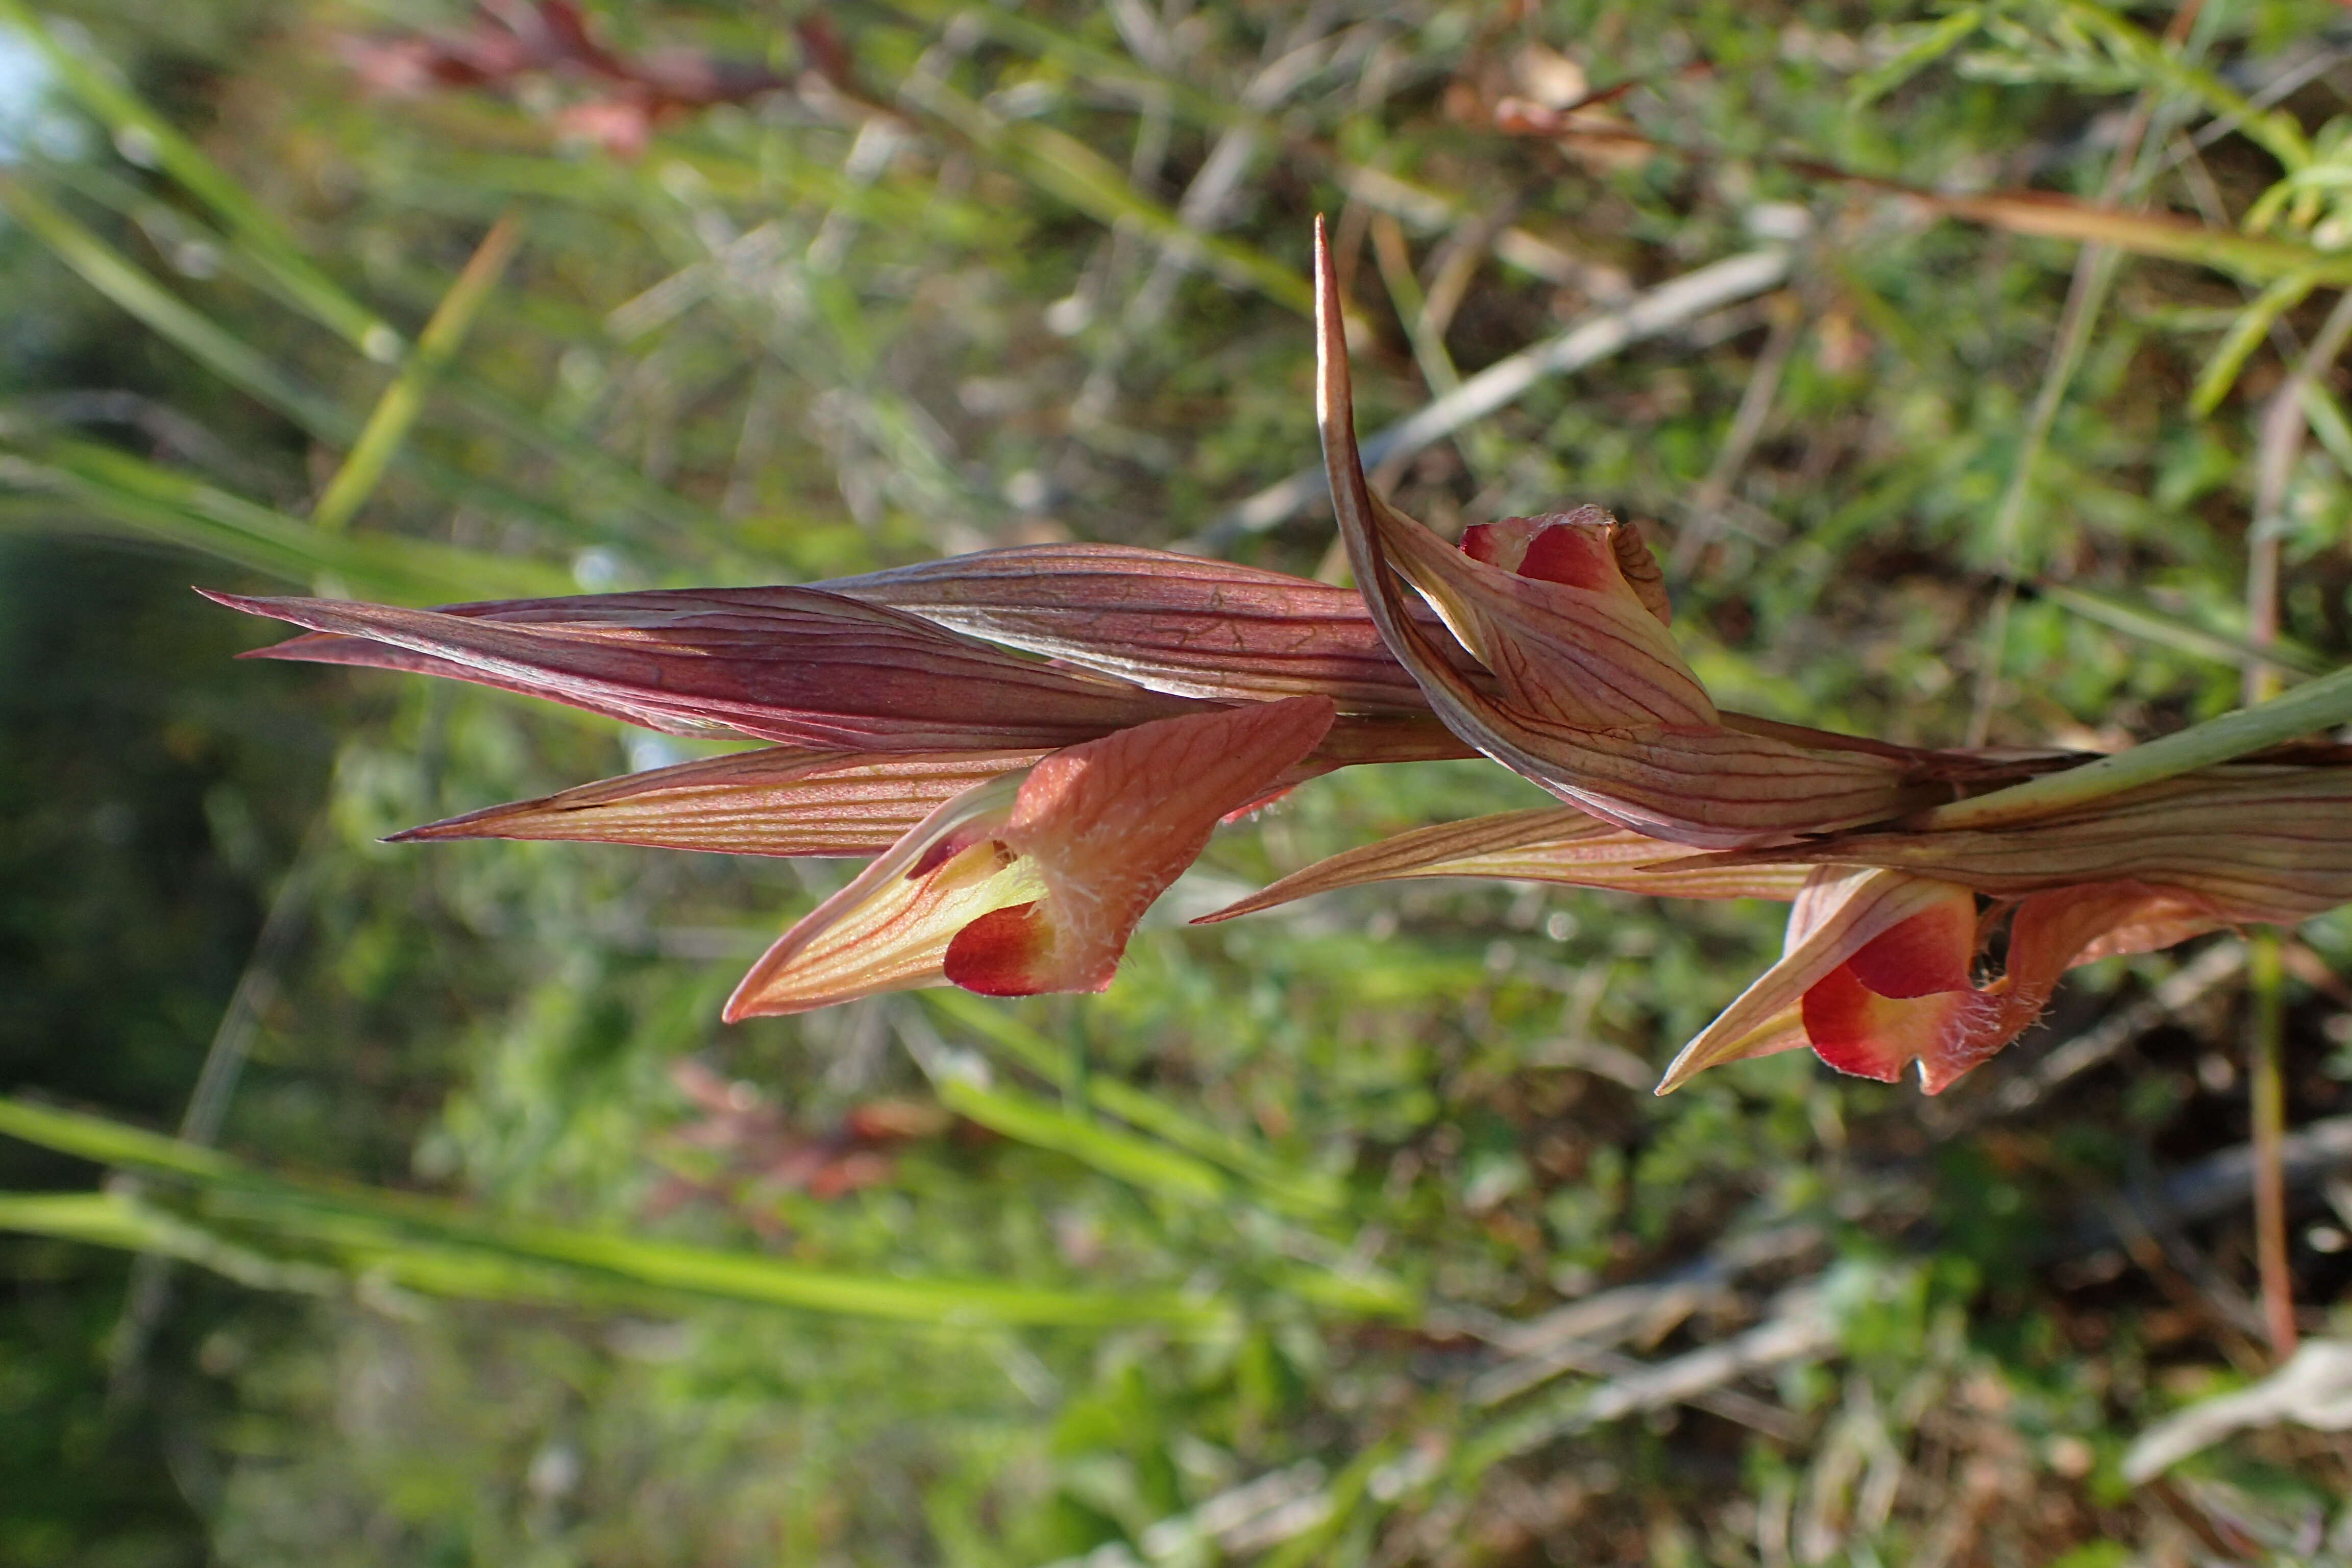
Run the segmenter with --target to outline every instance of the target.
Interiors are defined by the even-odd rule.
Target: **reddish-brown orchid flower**
[[[1144,910],[1197,856],[1218,822],[1337,766],[1487,753],[1569,804],[1419,830],[1307,867],[1211,920],[1391,877],[1497,876],[1681,897],[1793,900],[1783,957],[1675,1059],[1662,1089],[1709,1066],[1803,1044],[1839,1069],[1892,1080],[1914,1061],[1935,1093],[2031,1024],[2068,967],[2246,921],[2294,921],[2352,899],[2352,757],[2330,747],[2282,748],[2095,798],[2094,770],[1978,802],[1968,797],[2084,763],[2068,752],[1926,751],[1773,722],[1718,709],[1675,647],[1658,568],[1638,535],[1596,508],[1475,526],[1452,546],[1371,494],[1357,454],[1334,275],[1318,227],[1318,410],[1339,527],[1363,593],[1221,562],[1103,544],[999,550],[805,587],[675,590],[410,609],[312,599],[220,599],[308,628],[263,656],[440,674],[540,696],[678,735],[746,735],[773,743],[471,813],[397,836],[570,838],[758,854],[880,857],[780,940],[737,988],[727,1016],[795,1012],[908,986],[951,983],[992,995],[1102,989]]]
[[[1334,717],[1328,698],[1299,697],[1157,721],[1058,752],[1030,769],[982,784],[949,802],[784,935],[752,969],[727,1005],[727,1018],[798,1012],[885,991],[947,982],[989,995],[1101,990],[1109,984],[1130,932],[1148,907],[1195,858],[1221,819],[1265,797],[1286,771],[1311,752]]]
[[[1433,721],[1381,701],[1379,679],[1350,673],[1364,638],[1314,634],[1333,590],[1304,584],[1305,639],[1277,632],[1245,677],[1212,695],[1153,689],[1116,675],[1006,650],[866,597],[807,588],[672,591],[413,610],[320,600],[222,600],[310,628],[268,656],[439,673],[541,696],[677,733],[740,732],[786,743],[615,779],[414,829],[403,839],[497,836],[584,839],[778,855],[883,854],[863,877],[786,935],[739,989],[727,1016],[792,1012],[898,987],[950,980],[993,994],[1102,988],[1144,908],[1195,858],[1218,821],[1330,768],[1357,762],[1465,754]],[[1129,605],[1121,659],[1170,687],[1213,688],[1182,644],[1206,640],[1200,579],[1219,580],[1214,567],[1165,592],[1119,595],[1080,575],[1031,619],[1080,621],[1088,597]],[[952,597],[953,574],[888,574],[843,585],[872,596]],[[1282,579],[1235,570],[1271,621],[1280,621]],[[1337,689],[1363,710],[1342,718],[1320,686]],[[1137,652],[1156,639],[1172,649],[1163,666]],[[1072,645],[1103,647],[1102,634],[1070,630]]]
[[[1845,834],[1775,858],[1820,867],[1794,905],[1782,959],[1675,1058],[1660,1089],[1670,1090],[1704,1068],[1803,1043],[1839,1069],[1893,1082],[1916,1059],[1923,1089],[1934,1094],[2013,1039],[2038,1017],[2064,971],[2101,957],[2159,949],[2223,927],[2262,922],[2292,923],[2352,900],[2352,768],[2248,764],[2203,770],[2009,828]],[[1979,984],[1971,980],[1989,939],[2007,921],[2004,973]],[[1702,858],[1729,870],[1758,857],[1733,854]]]

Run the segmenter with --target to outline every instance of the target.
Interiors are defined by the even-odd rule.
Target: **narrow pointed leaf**
[[[426,611],[313,599],[247,599],[211,595],[230,606],[459,665],[469,678],[611,713],[656,728],[719,725],[768,740],[816,747],[931,750],[969,746],[1059,745],[1182,710],[1192,705],[1109,678],[1025,660],[897,612],[814,590],[782,588],[653,591]],[[335,648],[338,662],[359,662],[355,649]],[[306,657],[300,638],[278,657]]]
[[[615,843],[669,848],[771,856],[871,856],[884,852],[946,801],[992,778],[1031,766],[1045,753],[1041,749],[913,753],[810,750],[779,747],[708,758],[574,787],[549,796],[486,808],[392,835],[391,842],[490,837]]]
[[[569,575],[536,561],[475,552],[433,541],[379,533],[344,539],[322,533],[305,521],[248,500],[193,477],[98,443],[49,438],[21,456],[0,457],[0,486],[44,491],[68,500],[110,529],[295,582],[308,582],[326,574],[371,592],[426,596],[489,592],[542,593]]]
[[[478,1215],[456,1205],[417,1195],[276,1175],[215,1152],[103,1119],[0,1098],[0,1133],[122,1169],[189,1184],[197,1196],[189,1212],[158,1223],[148,1202],[126,1211],[27,1205],[20,1199],[0,1209],[0,1227],[18,1227],[115,1246],[157,1243],[207,1268],[253,1256],[239,1241],[263,1242],[309,1262],[329,1261],[351,1278],[379,1273],[411,1288],[450,1296],[568,1302],[584,1299],[635,1307],[681,1305],[698,1300],[920,1324],[1102,1326],[1158,1321],[1190,1331],[1214,1330],[1230,1320],[1217,1302],[973,1279],[903,1278],[812,1268],[792,1260]]]
[[[330,531],[341,531],[366,502],[414,424],[434,379],[457,349],[519,247],[522,229],[511,211],[495,222],[430,317],[415,348],[383,393],[343,461],[320,493],[311,513],[315,525]]]
[[[1809,874],[1800,867],[1679,867],[1676,856],[1696,853],[1607,824],[1574,808],[1535,808],[1412,830],[1315,863],[1194,923],[1220,921],[1331,890],[1389,879],[1438,877],[1476,877],[1531,880],[1667,897],[1792,899]]]
[[[1147,1089],[1110,1077],[1085,1076],[1074,1069],[1072,1054],[1014,1016],[1010,1010],[952,989],[926,992],[924,1005],[961,1027],[973,1032],[1065,1093],[1081,1095],[1089,1105],[1229,1171],[1249,1184],[1255,1196],[1276,1210],[1321,1218],[1345,1208],[1344,1184],[1327,1173],[1301,1168],[1258,1146],[1199,1120]]]
[[[2033,593],[2079,616],[2124,633],[2197,657],[2238,667],[2252,659],[2296,679],[2326,675],[2335,667],[2330,660],[2308,647],[2283,638],[2259,645],[2218,632],[2186,618],[2143,603],[2065,584],[2044,582],[2034,584]]]
[[[372,358],[388,363],[399,358],[404,347],[397,331],[330,279],[303,252],[281,225],[196,144],[140,99],[60,43],[21,0],[0,0],[0,19],[32,43],[67,88],[121,140],[138,139],[152,149],[161,167],[221,217],[240,243],[289,296]]]
[[[829,591],[900,610],[963,632],[1124,677],[1155,689],[1203,698],[1265,700],[1305,694],[1328,695],[1347,710],[1425,713],[1428,705],[1417,684],[1389,652],[1355,590],[1211,559],[1136,547],[1097,544],[1055,544],[988,551],[820,584]]]

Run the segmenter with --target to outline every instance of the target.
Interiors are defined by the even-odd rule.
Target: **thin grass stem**
[[[439,371],[453,356],[515,254],[521,237],[520,224],[510,210],[493,225],[430,317],[414,352],[382,394],[346,458],[322,490],[311,514],[314,526],[330,532],[341,531],[372,494],[417,417],[429,387]]]

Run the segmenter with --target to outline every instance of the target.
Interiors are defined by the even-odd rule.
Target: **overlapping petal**
[[[1133,927],[1150,904],[1195,858],[1221,819],[1266,795],[1316,748],[1334,717],[1328,698],[1301,697],[1160,720],[1055,752],[1027,771],[986,783],[948,803],[781,939],[743,980],[728,1005],[727,1018],[797,1012],[880,992],[947,981],[990,995],[1098,990],[1108,985]]]
[[[1705,1068],[1803,1043],[1838,1070],[1892,1083],[1916,1062],[1923,1090],[1934,1095],[2004,1047],[2039,1018],[2064,971],[2101,957],[2158,949],[2256,916],[2192,892],[2122,879],[2054,888],[1979,913],[1977,895],[1965,886],[1884,868],[1850,872],[1823,868],[1796,900],[1783,957],[1675,1058],[1658,1089],[1668,1093]],[[1990,929],[2005,914],[2010,920],[2004,973],[1979,984],[1971,977]]]
[[[2294,921],[2352,900],[2352,767],[2242,764],[2186,774],[2019,825],[2000,828],[1853,832],[1803,845],[1712,858],[1720,865],[1785,863],[1898,868],[1997,895],[2021,895],[2115,880],[2171,888],[2241,912],[2243,919]]]
[[[1196,924],[1220,921],[1328,891],[1391,879],[1441,877],[1502,878],[1661,896],[1705,899],[1793,899],[1809,876],[1802,867],[1717,867],[1695,851],[1614,826],[1572,807],[1520,810],[1412,830],[1318,861],[1222,910],[1200,918]]]
[[[1420,684],[1440,719],[1469,742],[1573,804],[1629,828],[1701,847],[1730,847],[1882,820],[1950,796],[1948,787],[1891,749],[1864,743],[1832,748],[1801,745],[1765,726],[1726,725],[1673,646],[1664,626],[1622,569],[1617,543],[1579,552],[1595,570],[1580,582],[1549,582],[1471,558],[1370,494],[1356,447],[1349,373],[1330,257],[1318,237],[1318,412],[1336,514],[1360,590],[1387,645]],[[1482,690],[1434,632],[1409,613],[1401,574],[1433,602],[1461,646],[1492,671],[1497,691]],[[1552,526],[1591,527],[1570,515]]]
[[[218,602],[331,635],[331,639],[298,638],[264,652],[269,657],[425,669],[550,698],[674,733],[727,731],[814,748],[923,750],[1063,745],[1199,708],[1198,703],[1103,675],[1024,658],[899,612],[814,589],[773,587],[646,592],[458,606],[437,611],[304,598],[248,599],[214,594]]]
[[[890,607],[968,634],[1124,678],[1156,690],[1226,700],[1265,700],[1307,693],[1329,696],[1346,711],[1425,714],[1429,707],[1413,678],[1391,655],[1355,590],[1222,561],[1138,547],[1100,544],[1048,544],[987,551],[824,584],[825,590]]]
[[[991,778],[1028,767],[1046,754],[1045,748],[979,749],[932,752],[857,751],[778,746],[685,763],[580,785],[548,796],[486,807],[392,835],[387,842],[476,838],[548,839],[781,857],[861,856],[882,853],[945,802]],[[1470,753],[1426,716],[1341,715],[1307,756],[1286,769],[1265,792],[1272,796],[1337,768],[1359,763],[1447,759]],[[1801,877],[1802,873],[1727,869],[1711,873],[1719,878]]]

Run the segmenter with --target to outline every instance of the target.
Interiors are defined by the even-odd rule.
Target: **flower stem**
[[[2254,1185],[2253,1196],[2262,1307],[2273,1353],[2281,1362],[2294,1352],[2297,1342],[2287,1240],[2283,1155],[2285,1113],[2283,1064],[2283,937],[2277,928],[2264,927],[2248,936],[2249,1016],[2247,1045]]]

